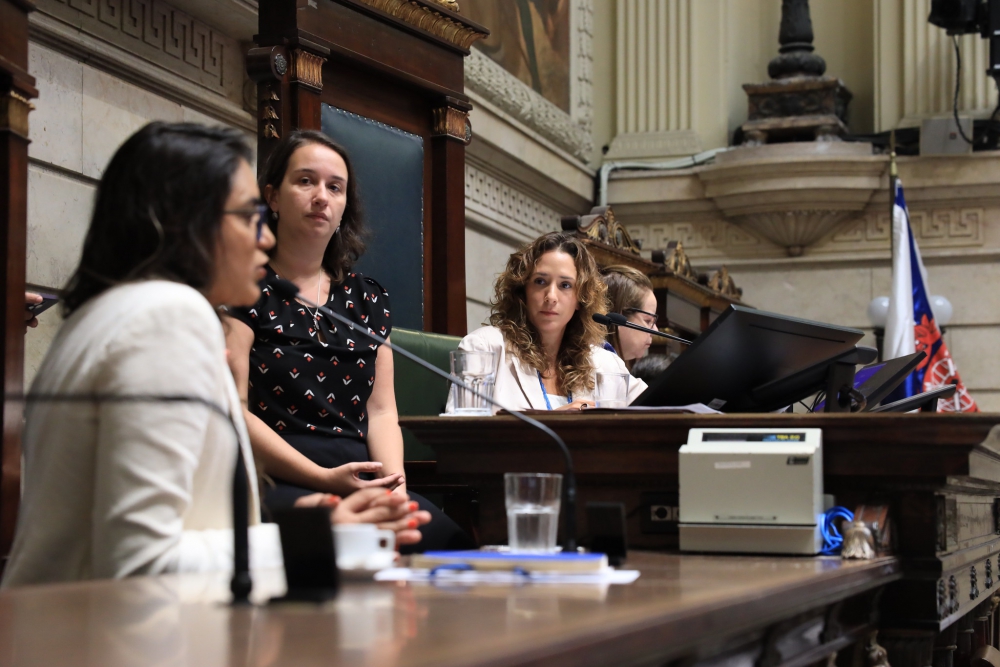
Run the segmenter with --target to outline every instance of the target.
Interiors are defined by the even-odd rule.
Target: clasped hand
[[[410,501],[406,494],[394,493],[383,488],[370,488],[358,491],[342,499],[338,496],[324,493],[316,493],[299,498],[295,503],[295,507],[331,507],[331,522],[335,524],[362,523],[376,524],[380,528],[395,531],[397,544],[414,544],[420,541],[421,534],[418,528],[432,520],[429,512],[419,510],[416,502]]]
[[[372,461],[370,462],[352,462],[333,468],[326,469],[323,473],[326,483],[323,487],[338,495],[347,496],[359,490],[376,487],[392,489],[406,481],[401,473],[393,473],[370,480],[364,480],[359,477],[361,473],[374,473],[378,475],[383,465],[381,462]]]

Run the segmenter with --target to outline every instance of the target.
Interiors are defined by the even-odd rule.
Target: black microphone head
[[[600,313],[594,313],[591,318],[596,322],[605,326],[611,326],[612,323],[608,316]]]
[[[272,288],[277,296],[290,300],[297,298],[299,291],[298,287],[291,281],[279,278],[267,282]]]
[[[619,325],[625,325],[627,322],[627,318],[619,313],[608,313],[607,318],[612,324]]]

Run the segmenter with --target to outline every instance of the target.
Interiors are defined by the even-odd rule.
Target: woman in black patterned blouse
[[[270,225],[277,239],[262,287],[262,297],[253,308],[232,310],[227,341],[237,385],[247,402],[246,416],[254,453],[276,485],[264,499],[270,509],[292,505],[296,498],[318,491],[347,495],[361,488],[379,486],[406,493],[402,439],[394,396],[392,351],[302,303],[277,297],[268,284],[277,277],[292,281],[305,297],[353,320],[358,327],[388,338],[392,327],[390,297],[376,281],[351,270],[364,248],[364,230],[357,190],[347,153],[319,131],[298,131],[275,147],[262,177],[261,190],[271,212]],[[434,518],[424,529],[424,548],[468,547],[468,538],[446,517],[423,498],[413,496]],[[374,474],[374,479],[361,479],[364,473]]]

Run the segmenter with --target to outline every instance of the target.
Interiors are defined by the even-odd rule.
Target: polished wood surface
[[[669,550],[677,548],[676,522],[651,522],[649,516],[654,506],[677,506],[679,449],[692,427],[823,428],[825,492],[835,494],[838,503],[854,509],[860,505],[889,505],[896,552],[903,560],[908,578],[887,592],[884,621],[895,625],[941,630],[969,613],[995,591],[994,576],[1000,572],[1000,443],[986,439],[1000,415],[913,414],[715,415],[592,412],[574,415],[542,412],[533,415],[562,436],[572,452],[578,482],[578,535],[587,538],[583,509],[588,501],[624,502],[629,544],[637,548]],[[542,433],[509,416],[477,418],[405,417],[400,422],[436,452],[436,464],[407,465],[410,484],[437,483],[468,484],[478,500],[477,532],[482,544],[506,543],[506,526],[502,474],[515,471],[562,472],[565,464],[555,444]]]
[[[118,581],[28,587],[0,592],[0,664],[16,667],[75,665],[252,665],[451,666],[659,664],[678,657],[702,659],[721,650],[729,639],[747,638],[763,651],[765,631],[802,614],[828,609],[844,599],[863,599],[900,575],[895,559],[848,563],[832,558],[751,558],[674,556],[636,553],[627,565],[643,572],[632,585],[544,585],[451,587],[371,582],[346,583],[337,599],[322,606],[296,605],[241,608],[226,607],[228,581],[225,576],[169,576]],[[283,592],[283,576],[274,572],[257,576],[256,599]],[[851,623],[841,620],[838,632],[826,636],[853,639]],[[823,652],[816,637],[799,650]]]
[[[3,335],[3,349],[0,353],[0,371],[4,395],[0,397],[0,415],[3,438],[0,448],[0,569],[12,543],[20,494],[21,436],[23,405],[20,401],[9,401],[4,397],[23,393],[24,301],[26,253],[28,153],[28,122],[29,100],[38,96],[33,77],[28,74],[28,13],[34,9],[34,3],[27,0],[0,0],[0,263],[0,291],[5,303],[0,312],[0,329]]]

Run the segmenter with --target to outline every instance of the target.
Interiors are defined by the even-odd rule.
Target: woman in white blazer
[[[256,302],[272,236],[261,224],[263,211],[250,162],[252,155],[238,131],[184,124],[151,123],[127,140],[112,159],[101,181],[81,260],[64,293],[65,321],[36,376],[26,408],[23,490],[14,544],[2,586],[135,575],[232,569],[232,482],[237,450],[242,450],[249,478],[251,567],[281,566],[280,541],[274,524],[261,524],[256,474],[239,398],[227,361],[224,333],[216,308]],[[401,541],[420,539],[414,525],[428,518],[378,489],[375,493],[346,500],[335,510],[334,521],[379,521],[401,531]],[[196,397],[200,401],[112,400],[135,395]],[[336,501],[323,493],[302,503],[333,506]],[[104,397],[91,400],[70,400],[82,396]]]
[[[494,393],[494,400],[511,409],[563,410],[592,408],[596,372],[628,373],[622,358],[603,348],[606,329],[592,320],[592,314],[606,312],[606,288],[599,274],[597,264],[583,244],[573,236],[554,232],[540,237],[531,244],[511,255],[504,272],[497,279],[489,326],[471,332],[460,342],[459,349],[471,351],[491,351],[497,354],[498,365]],[[628,402],[633,400],[647,387],[641,380],[629,378]]]

